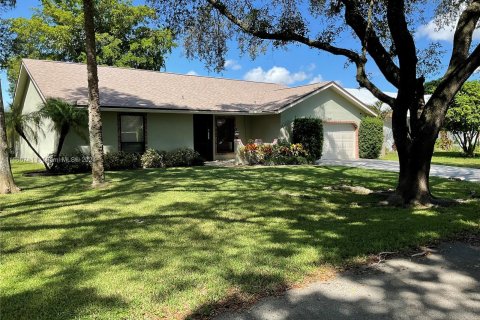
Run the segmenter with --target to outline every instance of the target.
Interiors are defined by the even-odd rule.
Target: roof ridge
[[[287,90],[301,88],[309,86],[313,86],[318,85],[318,88],[324,87],[325,86],[335,81],[321,81],[323,82],[318,82],[310,84],[300,85],[301,86],[287,87],[274,90],[276,91]]]
[[[288,89],[291,88],[286,86],[272,82],[265,82],[248,80],[227,78],[223,77],[208,76],[202,75],[184,74],[172,72],[164,71],[159,71],[143,69],[139,69],[130,67],[123,67],[104,65],[98,65],[99,68],[107,68],[128,70],[135,71],[155,73],[174,75],[179,76],[192,77],[214,79],[219,80],[243,82],[254,83],[272,85],[282,87],[274,90]],[[69,64],[86,66],[86,63],[66,61],[47,60],[39,59],[24,58],[21,60],[25,61],[26,60],[43,62],[63,64]]]

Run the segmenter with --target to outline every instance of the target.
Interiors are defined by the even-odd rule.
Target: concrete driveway
[[[362,272],[347,272],[330,281],[314,283],[304,288],[287,291],[283,296],[263,299],[250,309],[239,313],[222,314],[216,319],[231,320],[248,320],[346,319],[480,319],[480,247],[459,243],[439,245],[436,252],[425,257],[413,258],[401,258],[389,260],[382,264],[367,269]]]
[[[359,160],[321,160],[317,162],[318,165],[329,166],[344,166],[378,170],[398,172],[399,170],[399,165],[397,161],[376,160],[366,159],[361,159]],[[451,178],[475,182],[480,182],[480,169],[439,165],[432,165],[430,175],[445,178]]]

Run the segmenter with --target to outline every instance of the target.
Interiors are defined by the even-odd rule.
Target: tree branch
[[[449,65],[446,75],[450,73],[463,61],[467,59],[472,41],[473,35],[477,24],[480,17],[480,0],[474,0],[461,14],[455,31],[454,38],[452,54]]]
[[[362,62],[356,63],[356,67],[357,71],[356,78],[357,82],[363,87],[367,89],[378,99],[383,102],[387,104],[393,109],[395,108],[395,98],[391,97],[384,93],[368,79],[365,69],[365,61],[360,61]]]
[[[399,89],[402,87],[407,87],[416,84],[416,70],[418,59],[416,53],[416,47],[412,36],[409,30],[405,15],[405,5],[404,0],[388,0],[387,5],[387,21],[395,48],[398,55],[400,70],[400,84]]]
[[[344,0],[342,1],[345,6],[345,16],[346,22],[353,30],[366,47],[368,53],[371,56],[382,73],[389,82],[398,88],[400,79],[399,71],[400,71],[393,61],[391,56],[382,44],[380,40],[372,28],[368,28],[368,23],[363,16],[357,9],[358,5],[354,1],[348,0]]]
[[[468,78],[474,73],[476,69],[480,67],[480,43],[466,59],[458,63],[458,65],[444,76],[426,105],[422,114],[422,117],[431,122],[437,122],[443,120],[443,117],[438,116],[445,114],[449,102],[451,102],[455,95]],[[436,125],[440,125],[443,123],[436,123]]]
[[[289,41],[293,41],[301,43],[311,47],[326,51],[335,55],[341,55],[346,57],[353,61],[359,58],[357,53],[351,50],[346,49],[333,46],[328,43],[316,40],[312,40],[307,37],[291,32],[287,33],[283,31],[281,32],[269,32],[265,30],[256,29],[234,15],[221,1],[215,0],[207,0],[218,12],[224,16],[231,22],[240,28],[244,32],[256,37],[267,40]]]
[[[362,58],[359,54],[352,50],[336,47],[326,42],[322,42],[317,40],[312,40],[307,37],[292,32],[288,33],[282,32],[270,32],[263,30],[259,30],[249,25],[234,15],[221,1],[215,0],[207,0],[218,12],[224,16],[232,23],[240,28],[243,32],[262,39],[268,40],[289,41],[296,42],[337,55],[345,56],[356,65],[357,73],[356,79],[361,86],[367,88],[376,98],[389,105],[393,108],[395,99],[385,94],[367,78],[365,70],[366,59]]]

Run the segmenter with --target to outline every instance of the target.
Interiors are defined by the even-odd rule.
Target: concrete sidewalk
[[[361,159],[359,160],[321,160],[317,162],[318,165],[325,166],[341,166],[356,167],[365,169],[369,169],[399,172],[399,165],[397,161],[378,160],[366,159]],[[433,176],[445,178],[451,178],[475,182],[480,182],[480,169],[450,166],[440,165],[432,165],[431,168],[430,175]]]
[[[480,319],[480,247],[459,243],[439,245],[436,252],[425,257],[408,259],[393,259],[374,267],[363,273],[347,272],[330,281],[314,283],[304,288],[287,291],[283,296],[263,299],[247,311],[220,315],[217,319],[230,320],[263,319],[267,320],[300,319],[463,319]]]

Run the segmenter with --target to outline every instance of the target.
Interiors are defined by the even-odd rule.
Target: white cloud
[[[304,72],[302,71],[294,73],[283,67],[274,66],[270,69],[266,71],[259,67],[249,70],[244,76],[245,80],[261,82],[277,83],[280,84],[289,85],[306,80],[309,76]]]
[[[189,75],[198,75],[198,73],[193,70],[191,70],[185,74]]]
[[[239,70],[243,67],[235,60],[232,60],[228,59],[230,60],[226,60],[224,66],[227,69],[235,70]]]
[[[310,80],[309,84],[313,84],[318,83],[323,81],[323,79],[322,75],[318,74],[318,75],[311,79],[311,82]]]
[[[316,64],[314,63],[310,63],[307,67],[307,71],[310,72],[311,72],[316,69]]]
[[[433,41],[442,41],[453,42],[454,35],[455,31],[458,21],[458,16],[456,19],[452,19],[450,22],[440,26],[435,20],[431,20],[426,24],[419,26],[416,33],[416,38],[427,38]],[[480,40],[480,30],[478,29],[473,32],[473,40]]]
[[[416,36],[420,38],[427,38],[434,41],[449,41],[449,42],[453,41],[454,29],[450,26],[446,26],[439,29],[435,21],[431,20],[426,24],[420,26],[417,31]]]

